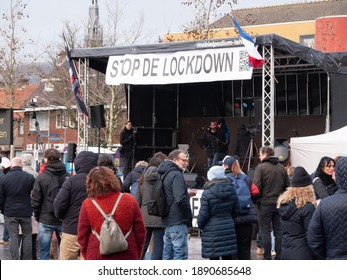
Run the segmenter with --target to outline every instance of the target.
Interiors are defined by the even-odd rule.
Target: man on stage
[[[120,166],[122,170],[123,168],[122,173],[124,179],[132,169],[134,157],[135,147],[135,132],[132,126],[132,125],[131,121],[126,121],[125,125],[120,134],[120,143],[122,146],[120,149]]]

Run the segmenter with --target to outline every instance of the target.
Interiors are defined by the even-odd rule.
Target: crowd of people
[[[55,149],[44,150],[44,166],[38,173],[33,169],[32,154],[24,154],[11,160],[3,157],[0,164],[2,173],[0,180],[0,209],[5,218],[2,244],[9,244],[10,258],[29,260],[34,259],[47,260],[51,258],[52,243],[55,238],[59,248],[59,260],[100,260],[121,259],[188,260],[188,234],[193,219],[190,197],[195,196],[199,190],[188,188],[184,175],[188,167],[187,153],[180,150],[173,150],[167,155],[158,151],[148,161],[139,161],[131,167],[132,148],[126,147],[121,153],[122,162],[126,165],[126,176],[121,179],[110,157],[83,150],[74,158],[75,175],[68,174],[59,152]],[[201,257],[213,260],[250,260],[253,232],[256,224],[262,244],[261,253],[264,260],[278,259],[288,260],[347,259],[347,207],[347,157],[342,156],[335,159],[325,156],[320,160],[314,173],[309,175],[303,166],[285,168],[275,156],[273,147],[265,146],[259,149],[259,162],[251,179],[242,169],[238,155],[228,155],[228,145],[230,134],[223,120],[211,123],[209,134],[205,140],[214,142],[206,181],[201,191],[200,206],[196,223],[201,233]],[[123,233],[127,233],[128,249],[106,255],[100,253],[98,236],[92,232],[100,233],[105,218],[94,205],[95,201],[105,213],[110,213],[120,197],[117,209],[113,216]],[[165,197],[170,210],[167,215],[161,217],[149,215],[147,208],[157,178],[162,178]],[[125,146],[134,141],[131,122],[127,122],[122,133],[122,140]]]

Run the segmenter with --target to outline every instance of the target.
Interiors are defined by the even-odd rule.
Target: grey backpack
[[[126,239],[131,234],[132,228],[129,231],[125,236],[117,223],[114,219],[114,214],[121,198],[124,193],[120,193],[110,214],[106,215],[97,202],[93,199],[90,199],[96,207],[103,216],[104,217],[104,221],[102,225],[100,231],[99,235],[93,228],[92,231],[97,238],[100,242],[100,255],[108,255],[124,251],[128,249],[128,243]]]

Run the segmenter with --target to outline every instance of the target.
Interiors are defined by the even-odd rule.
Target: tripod
[[[258,149],[256,144],[254,140],[254,135],[251,135],[251,138],[248,147],[243,164],[242,165],[242,169],[244,169],[245,165],[245,164],[248,158],[247,172],[250,168],[250,164],[254,154],[254,148],[256,152],[257,155],[258,153]]]

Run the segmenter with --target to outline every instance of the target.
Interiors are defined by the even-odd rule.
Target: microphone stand
[[[135,129],[133,132],[134,143],[133,141],[132,159],[132,163],[131,167],[132,165],[132,171],[134,168],[135,155],[136,141],[136,135],[137,131]]]

